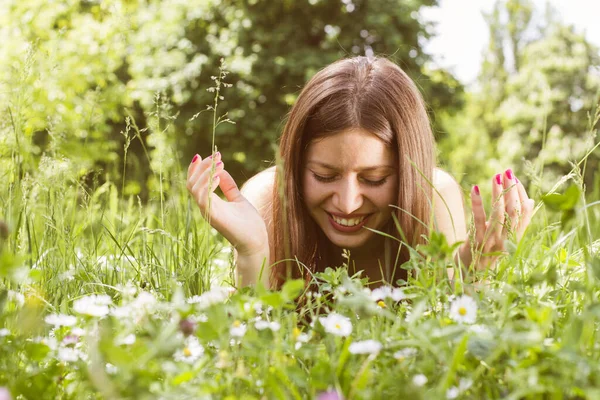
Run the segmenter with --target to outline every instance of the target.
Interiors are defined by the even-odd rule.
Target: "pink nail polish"
[[[480,191],[477,185],[475,185],[474,188],[474,190],[476,194],[477,195],[479,196],[480,195]]]
[[[509,180],[512,180],[513,178],[513,174],[511,169],[507,169],[505,172],[506,175]]]
[[[195,163],[199,156],[197,154],[193,157],[192,162],[193,163]]]
[[[218,161],[220,162],[216,163],[216,166],[220,166],[224,164],[223,163],[222,161]]]
[[[502,178],[501,174],[497,174],[495,177],[496,181],[497,184],[501,185],[502,183]]]
[[[519,183],[519,182],[518,178],[515,177],[516,182]]]

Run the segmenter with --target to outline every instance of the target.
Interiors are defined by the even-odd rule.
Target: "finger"
[[[519,195],[520,200],[523,205],[527,199],[528,201],[529,197],[522,182],[521,183],[515,175],[515,179],[517,183],[517,188]]]
[[[198,166],[202,160],[202,159],[197,153],[192,159],[192,160],[188,168],[187,180],[189,181],[193,174],[197,169]]]
[[[223,193],[226,199],[231,202],[239,201],[239,199],[243,197],[236,183],[229,173],[225,169],[219,174],[220,182],[219,186]]]
[[[213,161],[213,156],[210,156],[203,160],[202,161],[196,160],[195,165],[192,170],[192,174],[188,179],[187,185],[189,190],[191,191],[191,187],[193,187],[204,172],[212,167],[213,162],[216,164],[221,161],[220,153],[217,152]]]
[[[197,180],[194,184],[191,190],[192,193],[200,206],[205,208],[209,193],[212,193],[213,189],[209,191],[209,186],[209,181],[213,181],[215,177],[221,173],[223,169],[223,163],[219,162],[216,166],[214,172],[208,168],[201,173]]]
[[[523,216],[518,227],[517,232],[517,239],[519,240],[521,239],[531,220],[533,213],[535,205],[535,201],[532,199],[528,199],[523,202]]]
[[[507,169],[503,176],[503,181],[505,209],[510,220],[505,222],[505,230],[504,235],[506,238],[509,228],[511,232],[515,232],[518,226],[519,220],[521,213],[521,204],[517,187],[515,178],[511,169]]]
[[[478,249],[483,243],[486,230],[486,215],[482,200],[478,186],[474,186],[471,192],[471,197],[472,209],[474,221],[476,245]]]
[[[492,214],[490,218],[489,225],[491,232],[490,236],[494,241],[496,243],[502,243],[502,233],[505,220],[505,205],[503,193],[503,183],[502,174],[498,174],[493,178],[492,187]]]

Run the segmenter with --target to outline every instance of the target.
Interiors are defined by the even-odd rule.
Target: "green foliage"
[[[0,51],[0,109],[11,115],[0,124],[0,143],[5,157],[19,153],[25,158],[19,174],[35,171],[42,153],[62,154],[69,158],[68,170],[75,176],[83,176],[93,166],[99,166],[118,180],[122,174],[129,178],[124,186],[129,194],[141,194],[145,200],[160,183],[155,176],[158,167],[170,164],[186,165],[195,153],[205,155],[211,152],[213,122],[206,108],[213,104],[213,94],[205,90],[212,85],[211,76],[219,76],[218,59],[225,57],[235,90],[225,93],[222,103],[234,125],[219,127],[220,147],[235,178],[243,180],[264,167],[263,160],[273,160],[273,146],[282,128],[282,120],[305,82],[319,69],[341,57],[369,53],[388,55],[417,80],[435,116],[440,109],[455,109],[460,103],[461,85],[445,71],[428,70],[424,67],[431,57],[422,51],[423,39],[430,36],[417,16],[420,7],[436,5],[436,0],[424,0],[399,3],[391,0],[372,2],[357,0],[350,6],[338,1],[289,1],[281,2],[229,0],[157,1],[66,1],[59,6],[42,0],[4,1],[0,7],[0,40],[6,44]],[[128,142],[128,156],[121,151]],[[129,129],[129,137],[120,133]]]

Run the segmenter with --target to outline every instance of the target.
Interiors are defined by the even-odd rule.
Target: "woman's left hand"
[[[467,267],[471,266],[476,270],[480,270],[494,266],[501,253],[505,251],[504,243],[513,233],[517,243],[521,239],[525,230],[529,224],[534,210],[534,200],[529,198],[523,185],[514,175],[509,168],[505,173],[495,175],[492,180],[492,214],[487,222],[482,198],[478,186],[474,186],[471,191],[472,210],[474,219],[474,231],[470,232],[466,241],[460,246],[459,255],[462,262]]]

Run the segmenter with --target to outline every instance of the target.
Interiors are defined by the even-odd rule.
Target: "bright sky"
[[[425,48],[428,53],[433,55],[437,65],[444,67],[453,72],[457,78],[467,85],[473,83],[478,74],[481,62],[481,56],[488,43],[488,29],[481,12],[490,12],[496,0],[440,0],[440,7],[434,7],[422,10],[422,15],[425,19],[437,22],[436,32],[437,36],[429,42]],[[587,39],[600,47],[600,0],[549,0],[565,23],[574,25],[577,31],[586,34]],[[533,0],[537,9],[543,12],[547,0]]]

